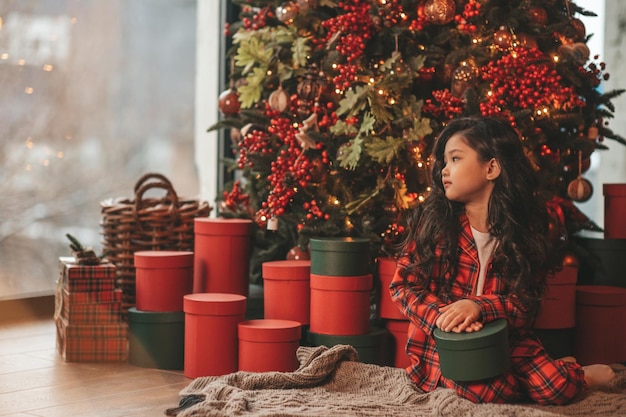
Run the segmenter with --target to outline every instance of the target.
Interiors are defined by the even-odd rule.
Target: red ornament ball
[[[303,249],[298,246],[293,246],[288,252],[286,256],[287,261],[288,260],[309,260],[310,256],[307,250]]]
[[[239,113],[240,107],[240,103],[238,99],[239,95],[237,92],[231,89],[227,89],[219,95],[218,104],[221,111],[226,115],[234,115]]]
[[[506,27],[502,26],[494,34],[494,39],[493,43],[501,50],[505,50],[509,49],[512,45],[513,36],[509,30]]]
[[[539,7],[531,7],[529,11],[530,18],[531,22],[538,26],[546,26],[548,19],[547,11],[543,8]]]

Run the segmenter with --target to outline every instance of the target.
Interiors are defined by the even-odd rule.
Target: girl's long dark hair
[[[493,257],[493,267],[503,278],[507,286],[506,291],[515,293],[520,301],[532,316],[536,315],[545,286],[546,272],[553,269],[551,264],[554,260],[548,235],[550,220],[546,204],[540,192],[538,177],[525,154],[520,137],[508,123],[492,118],[463,118],[450,121],[438,137],[433,147],[432,186],[431,194],[407,219],[408,231],[403,246],[403,256],[408,256],[410,262],[403,274],[419,273],[423,287],[428,288],[434,279],[443,295],[448,292],[457,274],[459,251],[457,243],[461,228],[459,217],[464,211],[464,204],[447,200],[442,183],[443,155],[447,141],[455,134],[461,135],[470,147],[476,151],[480,160],[486,162],[494,158],[500,163],[501,173],[495,182],[488,209],[489,231],[499,242]],[[436,276],[432,276],[436,247],[442,251],[443,267]],[[444,279],[446,275],[453,278]]]

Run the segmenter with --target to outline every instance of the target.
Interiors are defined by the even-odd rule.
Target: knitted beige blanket
[[[263,373],[238,372],[218,377],[199,377],[181,391],[181,407],[167,410],[166,414],[180,417],[239,416],[306,416],[353,417],[364,416],[417,417],[421,416],[480,417],[508,416],[512,417],[597,416],[626,416],[626,366],[614,365],[617,377],[611,386],[591,390],[583,394],[577,402],[566,406],[540,406],[533,404],[500,405],[496,404],[474,404],[457,396],[453,390],[441,388],[427,394],[422,392],[413,385],[403,369],[367,364],[358,362],[357,352],[351,346],[339,345],[331,348],[321,347],[299,347],[298,356],[301,365],[298,370],[288,373],[271,372]]]

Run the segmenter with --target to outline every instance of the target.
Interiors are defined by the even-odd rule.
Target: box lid
[[[321,251],[344,252],[361,252],[368,253],[369,250],[370,240],[366,238],[340,237],[326,237],[324,238],[314,238],[310,239],[310,245],[311,251]]]
[[[323,345],[328,346],[334,346],[340,344],[344,344],[352,346],[356,348],[369,347],[380,345],[384,338],[389,336],[389,332],[386,328],[372,327],[368,333],[356,335],[340,335],[322,334],[309,331],[308,330],[307,337],[308,342],[314,345],[319,346]]]
[[[276,319],[258,319],[245,321],[238,323],[238,335],[239,339],[256,342],[265,342],[274,343],[294,341],[300,340],[301,336],[301,323],[296,321]]]
[[[476,332],[466,332],[458,333],[442,331],[438,328],[434,330],[433,335],[439,350],[468,350],[484,348],[490,346],[496,345],[502,341],[508,341],[507,321],[503,319],[499,319],[492,322],[485,324],[481,330]]]
[[[184,318],[185,314],[183,311],[165,312],[143,311],[139,310],[135,307],[128,308],[128,316],[129,322],[134,323],[165,323],[184,322]]]
[[[262,275],[264,279],[287,280],[291,280],[302,281],[310,279],[310,267],[311,265],[310,260],[280,260],[276,261],[263,262],[262,266]]]
[[[194,253],[186,251],[139,251],[134,253],[134,266],[140,268],[152,269],[173,268],[180,268],[193,267],[194,259]]]
[[[314,289],[323,290],[346,291],[368,291],[372,289],[373,285],[373,275],[369,274],[360,276],[334,276],[311,274],[310,277],[310,288]]]
[[[607,183],[603,184],[603,195],[615,196],[619,196],[623,197],[626,196],[626,184],[619,184],[621,183],[614,184],[610,184]]]
[[[196,217],[194,220],[194,232],[203,235],[217,235],[240,236],[244,236],[251,235],[253,230],[253,221],[248,219],[226,218],[212,218]]]
[[[576,287],[576,303],[579,304],[601,306],[626,306],[626,288],[612,286],[596,285],[581,285]]]
[[[183,308],[185,313],[202,315],[227,316],[245,314],[246,306],[246,297],[242,295],[226,293],[196,293],[192,294],[188,294],[183,297]]]

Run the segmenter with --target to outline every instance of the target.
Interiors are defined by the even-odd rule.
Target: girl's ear
[[[492,158],[488,163],[487,168],[487,180],[492,181],[496,179],[500,176],[501,170],[501,166],[499,162],[496,158]]]

